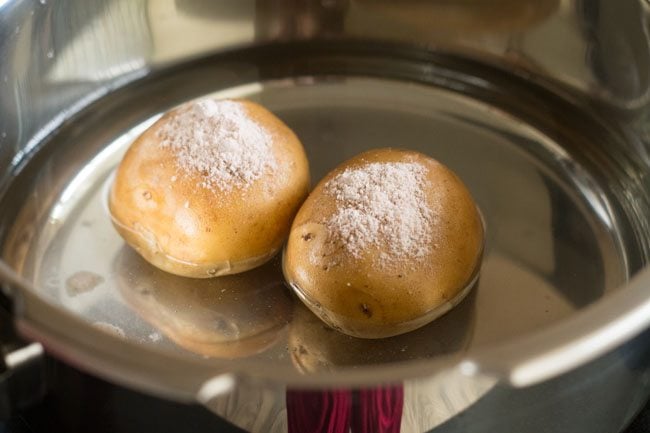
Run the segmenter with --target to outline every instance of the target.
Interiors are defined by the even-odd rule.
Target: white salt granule
[[[419,164],[410,162],[392,162],[388,163],[371,163],[360,167],[348,168],[325,184],[325,192],[335,197],[339,209],[325,223],[329,230],[330,237],[333,242],[342,245],[354,258],[359,258],[364,250],[372,246],[381,246],[386,248],[379,256],[380,263],[386,265],[399,260],[407,259],[416,260],[422,258],[429,252],[432,239],[432,226],[435,222],[435,216],[427,202],[423,189],[426,178],[426,168]]]
[[[181,107],[178,111],[168,118],[166,123],[158,133],[163,148],[170,148],[175,152],[180,169],[187,173],[198,172],[202,174],[200,186],[212,190],[229,191],[235,188],[243,189],[249,186],[267,171],[274,169],[276,164],[271,151],[271,136],[264,128],[249,117],[244,106],[237,101],[207,99]]]

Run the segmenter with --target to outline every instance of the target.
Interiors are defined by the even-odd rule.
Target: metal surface
[[[18,329],[61,357],[107,378],[169,397],[207,402],[230,389],[281,389],[285,386],[348,386],[403,381],[419,396],[441,395],[436,389],[473,389],[434,419],[414,424],[414,430],[434,427],[465,408],[498,383],[522,387],[565,373],[613,349],[641,332],[650,322],[649,271],[645,270],[649,250],[648,85],[650,70],[645,2],[590,1],[495,2],[488,7],[479,2],[411,1],[396,9],[391,2],[189,1],[28,2],[6,0],[0,6],[0,88],[0,213],[1,277],[15,297]],[[102,187],[129,142],[154,116],[178,103],[213,92],[257,99],[285,120],[299,134],[309,153],[314,181],[343,159],[370,147],[401,146],[424,151],[450,165],[468,184],[487,220],[486,259],[476,293],[442,319],[412,335],[371,344],[326,335],[299,311],[291,320],[264,314],[263,304],[258,325],[235,303],[222,312],[223,304],[211,305],[197,329],[216,316],[212,343],[248,340],[239,360],[207,358],[193,354],[175,328],[161,325],[181,306],[190,318],[202,299],[176,299],[151,269],[128,258],[102,207]],[[270,295],[279,306],[292,301]]]
[[[620,348],[569,373],[531,387],[513,388],[507,385],[471,380],[465,375],[444,374],[417,381],[404,381],[403,386],[403,413],[400,425],[402,432],[415,432],[430,431],[440,433],[464,432],[471,433],[529,433],[583,432],[598,433],[609,433],[622,431],[646,400],[650,387],[650,376],[648,368],[650,361],[650,333],[646,332]],[[286,431],[288,413],[302,409],[288,406],[285,402],[285,387],[257,387],[251,385],[238,387],[231,393],[220,396],[206,404],[211,410],[247,431],[277,433]],[[322,411],[313,410],[313,416],[322,415]],[[361,411],[357,404],[352,411]]]

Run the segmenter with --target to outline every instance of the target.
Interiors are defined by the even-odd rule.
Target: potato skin
[[[280,249],[288,234],[292,219],[309,190],[309,166],[302,144],[292,131],[279,119],[263,107],[250,101],[239,100],[252,120],[263,126],[272,139],[271,149],[277,164],[274,172],[268,172],[245,189],[215,190],[199,187],[202,174],[197,172],[180,174],[177,157],[171,149],[161,147],[158,133],[174,111],[167,113],[139,137],[128,150],[118,168],[109,198],[109,208],[115,228],[126,241],[148,261],[158,268],[176,275],[198,278],[205,278],[242,272],[265,263]]]
[[[395,149],[380,149],[367,152],[347,161],[328,174],[316,187],[301,207],[293,223],[284,255],[284,269],[285,277],[296,293],[315,314],[335,329],[350,335],[365,338],[380,338],[404,333],[424,325],[450,309],[469,291],[468,286],[476,276],[483,248],[483,226],[478,210],[468,190],[454,173],[438,162],[420,153]],[[325,184],[347,168],[361,166],[376,162],[415,162],[426,168],[424,191],[427,203],[439,202],[441,210],[432,229],[436,242],[421,261],[403,260],[390,267],[377,266],[377,258],[387,246],[380,244],[365,249],[359,257],[354,257],[344,249],[333,251],[328,243],[329,235],[326,221],[337,211],[337,203],[333,196],[325,192]]]

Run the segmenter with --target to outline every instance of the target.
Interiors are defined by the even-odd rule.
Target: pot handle
[[[0,368],[0,420],[10,419],[16,410],[23,409],[40,401],[45,394],[46,389],[45,380],[45,361],[43,349],[40,343],[29,343],[24,346],[10,351],[4,354]]]
[[[0,416],[0,420],[6,420],[12,417],[16,410],[25,408],[40,401],[46,392],[45,368],[45,360],[43,348],[39,342],[27,343],[18,338],[14,330],[12,315],[10,311],[11,302],[1,294],[2,301],[0,307]],[[0,285],[4,294],[9,291],[4,285]]]

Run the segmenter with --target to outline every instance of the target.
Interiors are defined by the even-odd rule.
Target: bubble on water
[[[54,52],[51,48],[46,54],[46,55],[48,59],[52,59],[54,56]]]
[[[41,5],[45,5],[47,4],[47,0],[39,0],[39,2]]]

